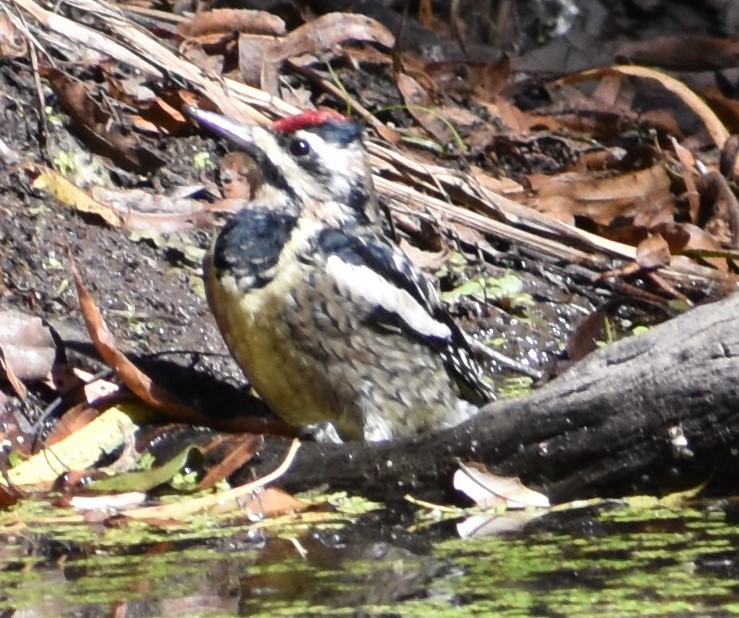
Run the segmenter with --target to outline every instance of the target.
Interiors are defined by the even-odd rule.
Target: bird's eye
[[[294,139],[290,144],[290,152],[295,156],[303,156],[307,155],[310,151],[310,146],[306,140],[300,139]]]

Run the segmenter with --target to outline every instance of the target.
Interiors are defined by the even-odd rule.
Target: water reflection
[[[714,615],[734,606],[738,577],[737,528],[727,524],[726,511],[713,509],[674,511],[659,508],[646,511],[599,507],[544,516],[486,538],[458,539],[453,522],[410,532],[408,522],[390,523],[373,515],[345,528],[322,531],[295,530],[295,534],[252,533],[243,525],[221,526],[205,538],[185,530],[145,529],[145,538],[124,545],[115,535],[122,531],[102,530],[86,540],[72,539],[70,529],[5,535],[0,543],[0,616],[120,616],[131,617],[178,616],[426,616],[443,611],[445,616],[492,615],[511,616],[540,615]]]

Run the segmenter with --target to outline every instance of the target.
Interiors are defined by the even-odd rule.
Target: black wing
[[[369,319],[370,325],[376,328],[398,330],[428,346],[440,354],[450,375],[454,378],[461,390],[463,397],[479,405],[494,398],[492,388],[483,379],[482,369],[474,358],[464,334],[445,310],[427,277],[415,267],[401,250],[378,232],[370,231],[359,234],[350,234],[338,229],[325,229],[316,238],[318,252],[328,261],[337,258],[344,264],[356,267],[355,272],[375,273],[388,285],[404,291],[418,304],[413,307],[413,312],[400,310],[392,305],[375,304]],[[369,285],[368,281],[358,281],[355,285]],[[418,327],[430,323],[434,328]]]

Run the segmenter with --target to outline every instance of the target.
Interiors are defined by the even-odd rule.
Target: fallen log
[[[739,467],[739,293],[721,301],[697,307],[640,335],[627,338],[596,351],[551,383],[523,398],[495,403],[463,425],[415,440],[367,446],[357,443],[334,445],[304,443],[290,471],[278,482],[292,491],[326,483],[333,489],[344,489],[387,500],[401,497],[406,493],[432,500],[449,500],[450,479],[458,460],[482,462],[497,474],[519,476],[525,484],[548,495],[553,502],[600,495],[624,495],[642,492],[664,493],[688,486]],[[263,473],[274,467],[286,448],[285,441],[268,440],[256,472]],[[739,488],[738,476],[728,484]]]

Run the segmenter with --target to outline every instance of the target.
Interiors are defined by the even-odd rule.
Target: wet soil
[[[5,94],[0,100],[0,139],[20,156],[20,164],[0,167],[0,308],[14,307],[47,318],[67,340],[83,342],[87,340],[70,271],[71,255],[85,284],[93,295],[120,346],[135,356],[169,353],[181,363],[237,383],[241,382],[240,372],[228,355],[205,302],[200,281],[200,263],[165,241],[158,242],[118,229],[111,229],[94,216],[81,215],[47,195],[33,190],[22,167],[23,163],[46,163],[48,141],[60,139],[58,134],[68,131],[68,125],[52,128],[51,134],[42,132],[35,91],[29,82],[30,70],[5,64],[0,67],[0,88]],[[203,141],[195,136],[187,139],[169,140],[161,152],[167,159],[165,182],[160,174],[139,180],[143,186],[170,184],[175,177],[183,184],[200,182],[188,164],[196,152],[203,151]],[[203,253],[209,241],[209,230],[195,230],[177,241]],[[53,107],[53,97],[46,102]]]

